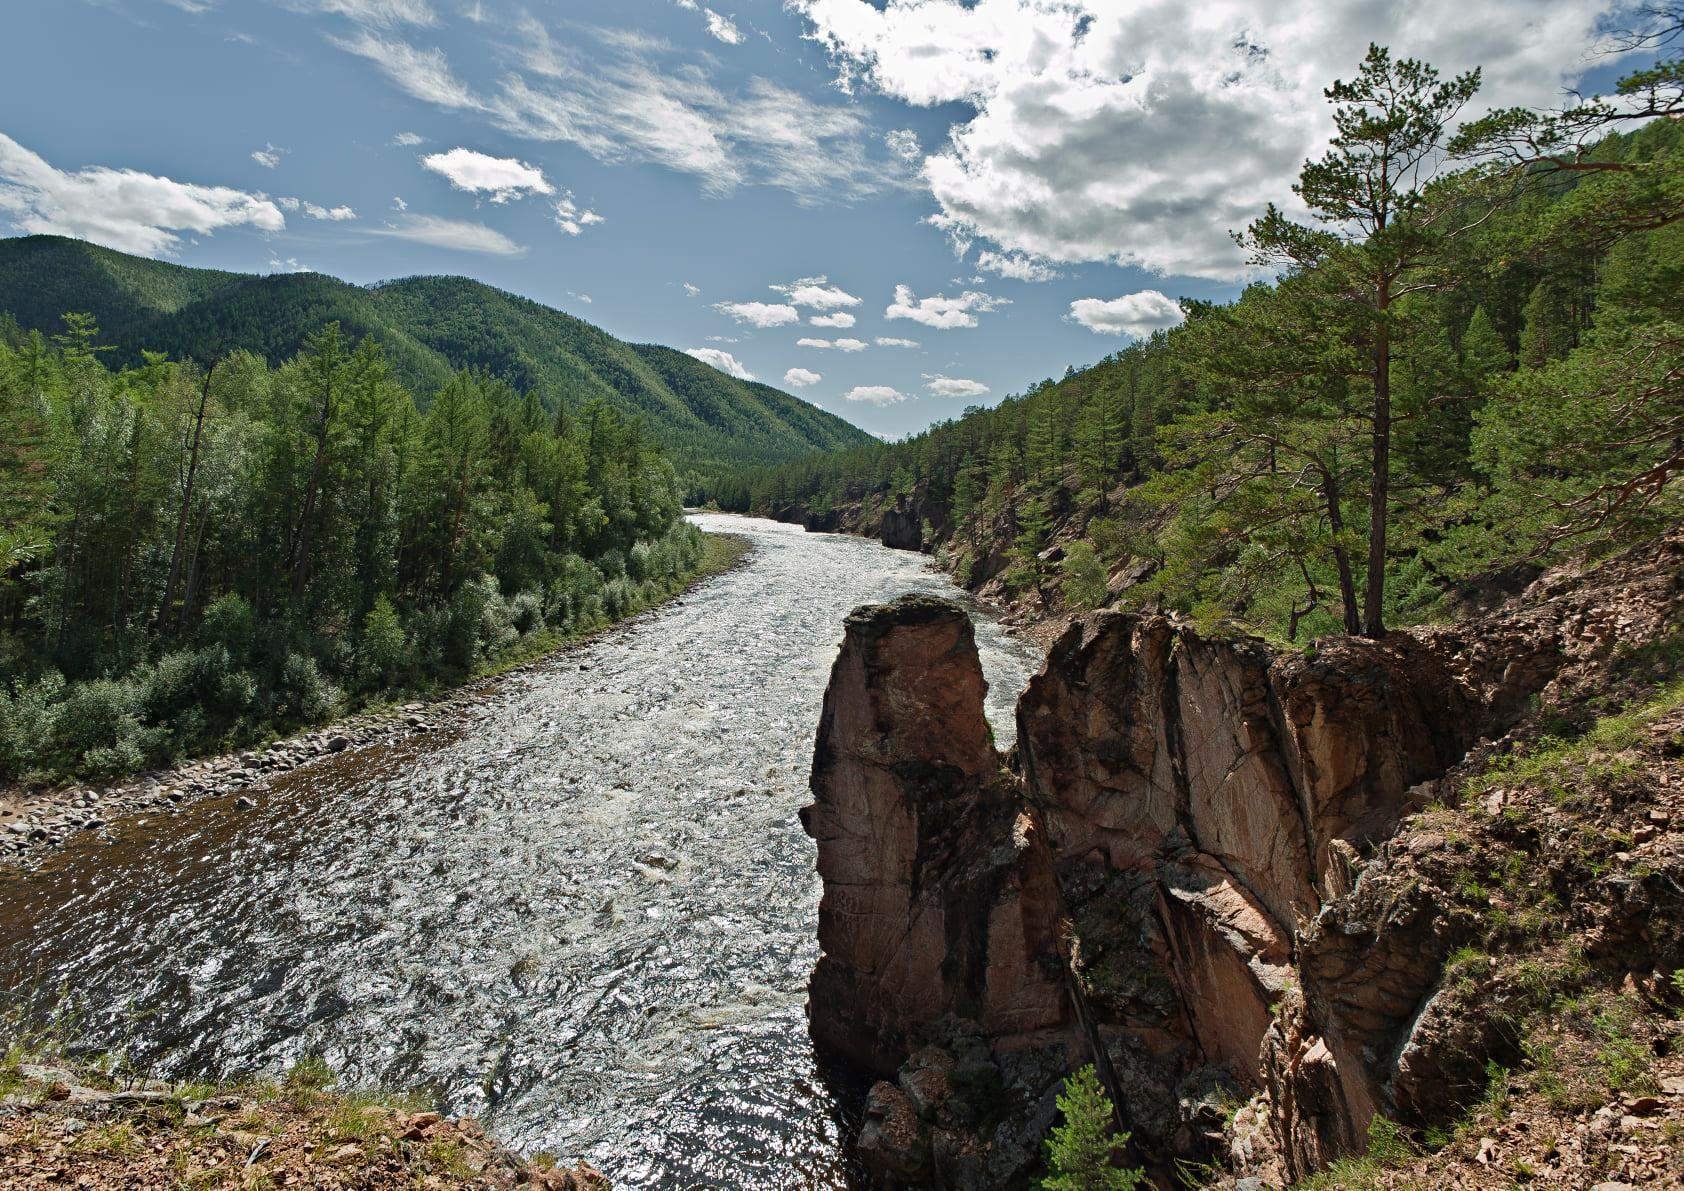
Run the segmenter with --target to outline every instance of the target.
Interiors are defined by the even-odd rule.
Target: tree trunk
[[[1359,608],[1349,556],[1340,539],[1343,535],[1344,525],[1340,502],[1340,490],[1332,470],[1326,467],[1320,467],[1323,480],[1322,490],[1334,541],[1332,549],[1339,583],[1345,633],[1355,636],[1361,632]]]
[[[1383,604],[1385,587],[1389,510],[1389,465],[1391,420],[1389,367],[1390,363],[1389,327],[1386,321],[1387,285],[1381,287],[1380,319],[1374,350],[1374,402],[1372,432],[1372,465],[1369,537],[1362,632],[1370,638],[1383,638],[1386,633]]]
[[[161,623],[168,625],[174,620],[174,606],[181,580],[183,558],[201,446],[202,432],[208,401],[208,395],[216,365],[214,361],[206,372],[196,413],[190,448],[188,469],[185,477],[165,591],[160,616]]]

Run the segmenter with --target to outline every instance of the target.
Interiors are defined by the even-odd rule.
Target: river
[[[334,755],[247,792],[257,806],[239,810],[231,794],[78,841],[33,873],[0,878],[0,996],[9,1010],[177,1077],[276,1072],[306,1055],[322,1058],[350,1085],[430,1089],[450,1113],[474,1115],[513,1148],[589,1159],[623,1187],[823,1187],[844,1185],[844,1107],[822,1078],[804,1024],[805,983],[817,957],[814,849],[798,824],[824,688],[848,610],[912,591],[964,596],[920,555],[763,520],[698,514],[699,525],[752,538],[751,560],[644,618],[504,681],[443,733]],[[989,713],[1002,747],[1012,739],[1012,707],[1040,655],[979,614],[977,638],[990,684]]]

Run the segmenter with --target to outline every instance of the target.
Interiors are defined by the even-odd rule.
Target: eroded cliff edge
[[[1373,1117],[1430,1124],[1481,1094],[1488,1060],[1508,1045],[1492,1018],[1470,1010],[1467,974],[1446,961],[1472,941],[1491,944],[1488,924],[1454,906],[1458,848],[1437,821],[1495,756],[1670,677],[1644,659],[1681,630],[1684,537],[1588,570],[1550,573],[1504,610],[1451,627],[1391,634],[1384,642],[1336,639],[1304,654],[1279,655],[1257,640],[1211,640],[1170,616],[1102,612],[1071,625],[1018,705],[1018,747],[1008,759],[993,753],[982,712],[983,679],[964,612],[940,601],[913,598],[852,615],[824,705],[806,825],[817,841],[825,890],[810,1015],[816,1041],[881,1079],[873,1090],[858,1152],[884,1183],[993,1187],[1026,1175],[1062,1073],[1095,1060],[1148,1164],[1194,1160],[1284,1183],[1363,1149]],[[1668,997],[1663,976],[1679,967],[1684,858],[1677,834],[1650,830],[1639,874],[1551,893],[1562,915],[1590,914],[1607,946],[1586,960]],[[1498,838],[1515,825],[1478,807],[1463,825],[1549,870],[1546,834]]]

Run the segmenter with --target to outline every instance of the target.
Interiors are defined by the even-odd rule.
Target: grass
[[[1684,705],[1684,679],[1667,685],[1654,697],[1624,711],[1601,718],[1582,735],[1571,739],[1545,735],[1523,754],[1512,754],[1492,762],[1485,773],[1468,785],[1471,794],[1484,794],[1507,783],[1542,784],[1558,806],[1570,805],[1579,798],[1567,782],[1612,780],[1631,775],[1638,762],[1628,754],[1642,742],[1651,724]]]

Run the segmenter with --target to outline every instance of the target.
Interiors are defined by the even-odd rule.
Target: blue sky
[[[881,435],[905,433],[1098,358],[1178,317],[1172,298],[1230,296],[1245,274],[1225,235],[1287,192],[1297,164],[1327,136],[1320,87],[1353,68],[1370,36],[1454,70],[1486,67],[1486,103],[1547,103],[1573,82],[1604,85],[1611,66],[1587,53],[1614,0],[1422,0],[1410,5],[1302,0],[1060,0],[791,0],[787,3],[684,0],[12,0],[0,62],[0,234],[53,230],[192,265],[251,271],[310,268],[362,283],[415,273],[462,273],[572,312],[626,339],[667,343],[796,393]]]

